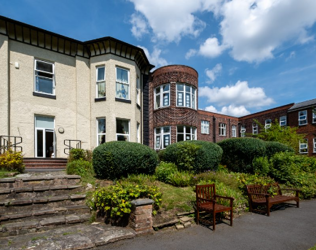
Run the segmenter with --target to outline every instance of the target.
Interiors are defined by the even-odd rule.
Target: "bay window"
[[[97,118],[97,146],[106,142],[106,122],[105,118]]]
[[[101,98],[106,96],[105,79],[105,67],[103,66],[99,66],[97,67],[96,68],[96,96],[97,98]]]
[[[171,136],[170,133],[171,131],[169,126],[167,126],[163,127],[155,128],[155,148],[156,150],[160,149],[164,149],[165,148],[169,145],[170,145],[170,140]]]
[[[181,141],[192,140],[196,140],[196,129],[195,127],[185,126],[177,126],[177,142]]]
[[[158,108],[170,106],[170,84],[166,84],[164,85],[163,85],[156,87],[154,91],[155,109],[159,109]]]
[[[130,139],[130,135],[129,130],[130,132],[129,125],[129,120],[120,119],[116,119],[116,137],[117,141],[129,141]]]
[[[177,83],[176,89],[177,93],[177,106],[180,107],[186,107],[196,109],[196,89],[192,86],[180,83]]]
[[[117,67],[116,70],[116,98],[118,98],[128,100],[130,99],[129,94],[129,90],[130,86],[129,81],[129,71],[125,69]]]

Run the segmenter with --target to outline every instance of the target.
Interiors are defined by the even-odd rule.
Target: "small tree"
[[[305,138],[306,134],[298,134],[297,132],[298,128],[296,127],[284,126],[280,126],[278,120],[276,119],[274,123],[272,123],[270,128],[266,129],[264,127],[261,123],[256,120],[255,121],[261,129],[260,131],[261,131],[256,137],[265,141],[274,141],[279,142],[293,148],[297,154],[299,151],[299,142],[300,140]]]

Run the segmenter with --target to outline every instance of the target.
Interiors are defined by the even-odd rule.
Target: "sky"
[[[86,41],[109,36],[142,48],[146,54],[151,64],[157,66],[154,70],[162,66],[178,64],[193,67],[199,73],[199,109],[240,117],[252,113],[292,103],[296,103],[316,98],[316,0],[53,0],[0,0],[0,15],[81,41]]]

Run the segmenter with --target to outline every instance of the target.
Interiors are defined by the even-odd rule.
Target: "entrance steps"
[[[12,178],[6,178],[0,179],[0,237],[12,236],[27,233],[45,231],[63,225],[71,225],[88,221],[90,217],[90,210],[85,204],[85,198],[84,189],[80,184],[80,176],[75,175],[55,174],[22,174]]]
[[[30,170],[35,169],[33,170],[40,169],[66,169],[67,161],[67,159],[63,158],[23,158],[23,162],[25,166],[26,169]]]

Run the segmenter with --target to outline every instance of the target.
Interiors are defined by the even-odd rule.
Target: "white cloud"
[[[148,27],[146,22],[141,16],[134,14],[133,14],[130,21],[132,24],[133,25],[131,30],[133,35],[138,39],[140,39],[144,33],[145,34],[148,33]]]
[[[218,75],[221,73],[222,69],[222,65],[220,64],[216,64],[214,68],[210,70],[208,69],[205,70],[205,72],[207,76],[210,79],[206,82],[209,83],[213,83]]]
[[[201,1],[192,0],[184,2],[181,0],[166,1],[156,0],[151,0],[149,3],[148,0],[129,0],[134,4],[136,12],[132,15],[135,17],[144,17],[147,21],[154,34],[153,40],[161,40],[169,42],[179,42],[182,36],[191,35],[189,36],[197,37],[204,28],[206,24],[195,16],[193,13],[202,9]],[[137,30],[137,26],[132,22],[133,27]],[[206,8],[210,8],[211,4],[209,4],[204,7]],[[215,6],[213,9],[215,10]]]
[[[231,105],[222,107],[222,109],[221,110],[217,110],[213,105],[206,107],[205,110],[210,112],[219,113],[232,116],[239,117],[244,116],[250,114],[250,113],[243,105],[239,106],[237,106]]]
[[[216,103],[218,106],[222,106],[233,105],[237,107],[241,106],[250,107],[260,107],[269,105],[273,103],[273,99],[267,97],[263,89],[259,87],[253,88],[249,88],[247,81],[238,81],[235,85],[222,87],[223,88],[213,87],[215,88],[203,87],[199,87],[199,96],[207,98],[208,102],[212,103]]]
[[[198,51],[193,49],[191,49],[186,53],[185,58],[188,59],[193,56],[197,54]]]
[[[200,46],[198,54],[203,55],[203,56],[213,58],[219,56],[225,48],[225,46],[221,45],[219,45],[218,39],[215,37],[211,37],[213,38],[209,38]]]
[[[156,48],[155,47],[151,54],[147,48],[141,46],[137,46],[143,49],[148,59],[151,64],[155,65],[155,69],[156,68],[167,65],[168,63],[165,59],[160,56],[162,51],[160,49]]]

